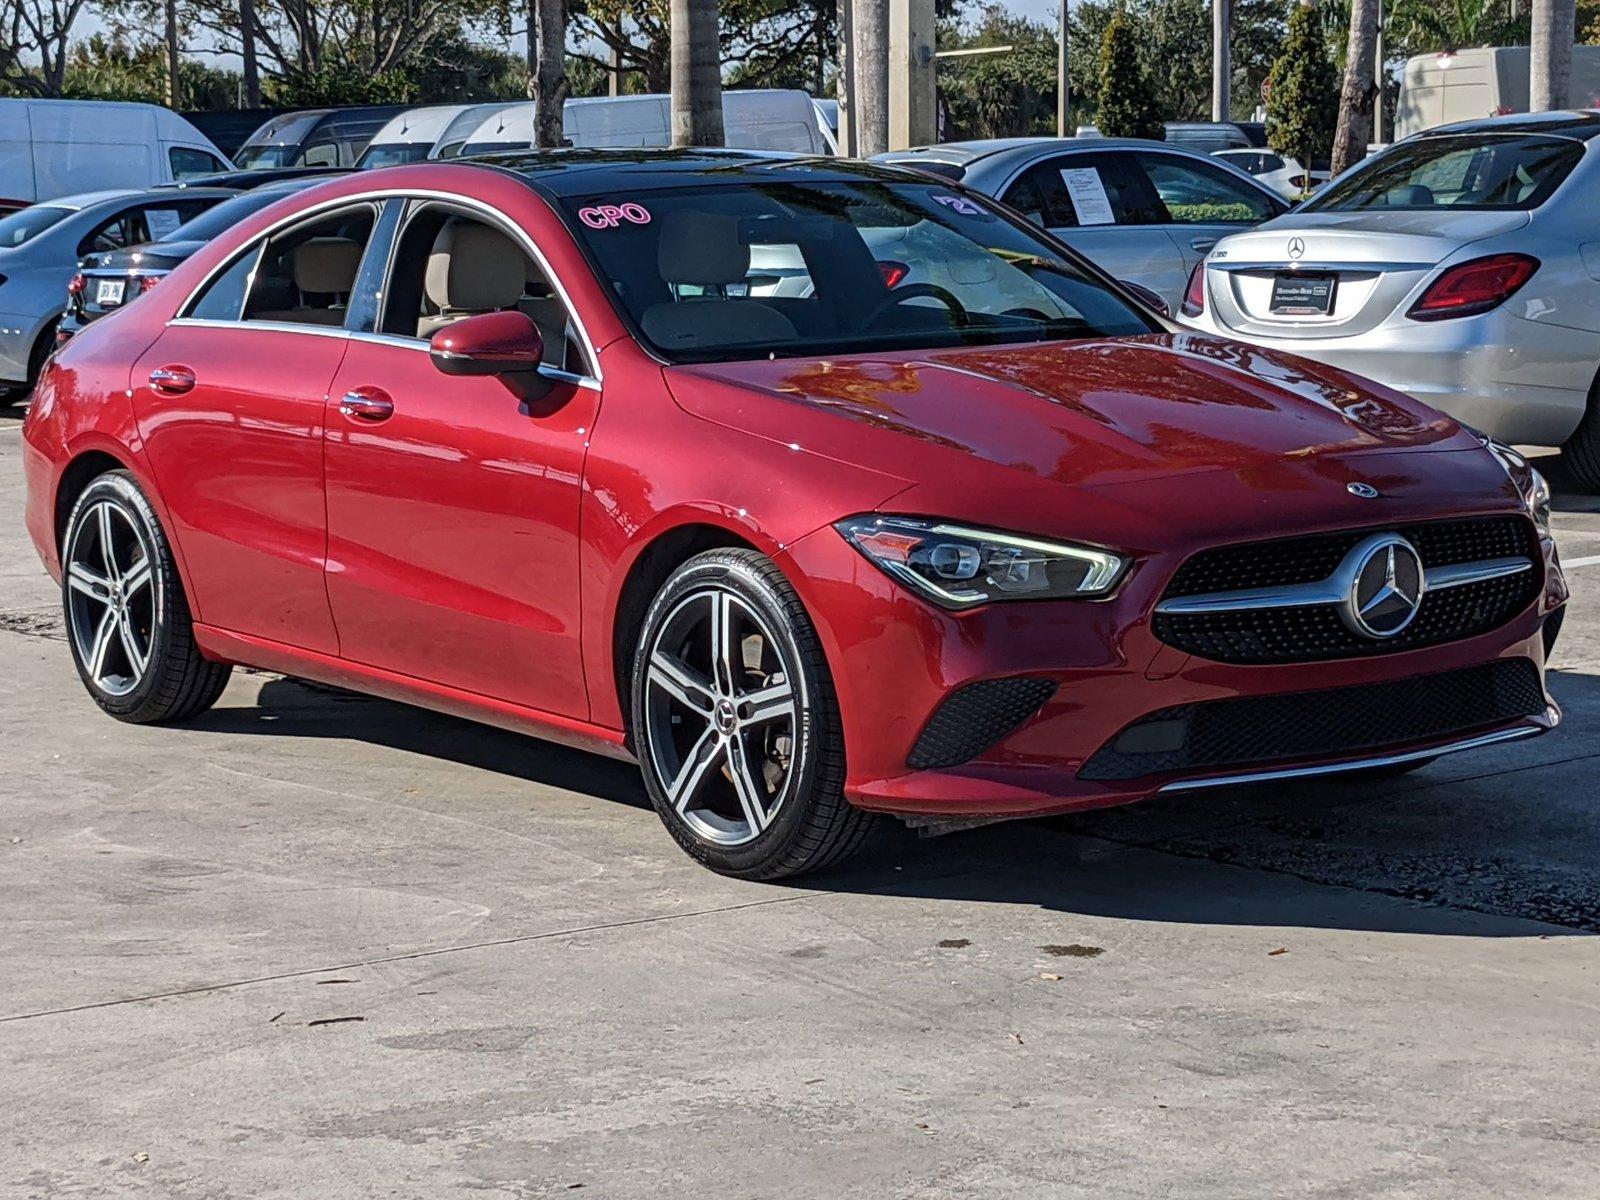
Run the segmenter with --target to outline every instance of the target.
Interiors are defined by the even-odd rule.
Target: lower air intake
[[[951,767],[968,761],[994,746],[1039,711],[1056,690],[1056,682],[1035,677],[1016,677],[981,681],[964,686],[948,696],[933,715],[909,755],[907,764],[916,769]]]
[[[1439,674],[1409,677],[1373,684],[1284,694],[1242,697],[1184,705],[1156,711],[1134,722],[1093,755],[1079,772],[1080,780],[1115,781],[1175,772],[1210,772],[1252,764],[1340,758],[1436,741],[1543,713],[1547,706],[1537,666],[1529,659],[1515,658]]]

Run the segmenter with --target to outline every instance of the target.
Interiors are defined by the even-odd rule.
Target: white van
[[[501,114],[511,114],[522,108],[528,109],[529,137],[531,142],[532,104],[512,101],[474,104],[466,107],[446,124],[427,155],[428,159],[449,159],[461,156],[469,140],[496,136],[496,123],[490,119]],[[516,143],[512,148],[519,148],[530,143]]]
[[[71,194],[123,187],[149,187],[233,168],[227,157],[185,119],[168,109],[146,104],[79,100],[0,99],[0,211]]]
[[[733,148],[823,155],[836,152],[812,98],[804,91],[781,89],[724,90],[723,96],[725,146]],[[665,147],[671,144],[670,97],[661,93],[643,95],[568,99],[564,109],[564,137],[573,146],[583,148]],[[487,115],[459,152],[465,155],[531,147],[533,140],[534,105],[525,102]]]
[[[469,106],[457,104],[412,108],[394,116],[376,133],[356,162],[357,169],[368,169],[405,164],[428,158],[434,146],[451,122]]]
[[[1412,57],[1406,64],[1396,111],[1395,141],[1442,124],[1528,111],[1530,99],[1531,52],[1528,46],[1477,48]],[[1568,108],[1600,107],[1600,46],[1574,46]]]

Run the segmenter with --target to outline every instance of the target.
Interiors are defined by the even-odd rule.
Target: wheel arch
[[[67,523],[78,499],[94,479],[113,471],[131,469],[127,462],[101,447],[96,447],[78,452],[64,467],[58,479],[53,508],[53,529],[54,543],[59,553],[66,532]]]
[[[612,682],[622,719],[622,728],[628,733],[631,749],[631,681],[634,651],[650,603],[673,572],[696,555],[712,549],[748,549],[771,554],[740,530],[704,519],[703,514],[659,531],[641,546],[628,565],[612,614],[611,641]]]

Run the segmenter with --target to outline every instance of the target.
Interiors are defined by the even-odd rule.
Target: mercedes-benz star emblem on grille
[[[1287,250],[1290,259],[1297,260],[1303,257],[1306,251],[1305,243],[1301,237],[1294,237],[1289,240]]]
[[[1360,498],[1373,499],[1378,498],[1380,494],[1379,490],[1372,485],[1364,482],[1356,481],[1347,484],[1347,491],[1351,494]]]
[[[1407,628],[1419,611],[1426,585],[1423,565],[1415,546],[1399,535],[1389,534],[1370,537],[1353,551],[1346,563],[1352,568],[1350,593],[1342,615],[1353,632],[1377,640],[1395,637]]]

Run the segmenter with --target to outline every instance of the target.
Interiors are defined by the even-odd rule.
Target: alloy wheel
[[[806,702],[794,648],[757,610],[734,592],[715,586],[686,595],[669,613],[646,651],[645,687],[646,755],[672,810],[696,835],[720,846],[739,846],[754,840],[771,825],[788,796],[796,771],[797,724]]]
[[[141,520],[111,499],[100,499],[83,511],[72,532],[64,557],[67,583],[67,612],[70,635],[85,672],[93,686],[112,698],[126,696],[139,686],[148,667],[159,618],[160,602],[149,538]]]

